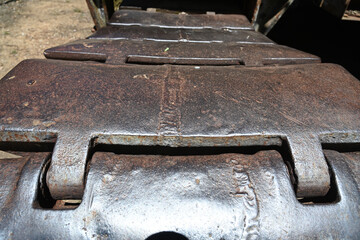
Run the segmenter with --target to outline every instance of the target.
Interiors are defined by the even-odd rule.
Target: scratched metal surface
[[[132,26],[137,25],[147,27],[156,27],[197,29],[205,28],[216,29],[221,29],[254,30],[251,24],[248,20],[245,15],[233,14],[179,14],[160,12],[135,11],[133,10],[119,10],[113,14],[108,24],[118,26]]]
[[[100,29],[95,33],[87,38],[92,39],[122,39],[145,40],[168,42],[190,42],[207,43],[216,42],[220,43],[227,42],[232,42],[246,44],[275,44],[270,39],[260,33],[254,31],[246,30],[213,29],[208,29],[204,28],[198,29],[183,29],[171,28],[149,27],[135,26],[108,26]]]
[[[137,57],[137,63],[147,63],[151,64],[160,63],[184,64],[193,65],[237,65],[242,64],[246,66],[281,65],[309,63],[320,63],[319,57],[284,46],[273,44],[265,45],[247,44],[225,43],[210,43],[206,44],[200,43],[164,42],[149,41],[115,40],[90,39],[80,40],[45,50],[44,55],[48,58],[52,59],[104,61],[109,64],[123,64]]]
[[[206,15],[202,14],[190,15],[163,13],[151,13],[144,11],[123,10],[115,13],[108,26],[100,29],[88,38],[93,39],[120,39],[147,40],[165,42],[179,42],[216,43],[233,42],[247,44],[274,44],[270,39],[263,35],[254,31],[249,22],[244,15]]]
[[[190,240],[205,239],[346,239],[356,239],[360,234],[360,218],[359,213],[360,193],[357,187],[360,182],[356,182],[350,172],[348,155],[332,151],[324,151],[333,170],[340,198],[336,201],[324,204],[316,204],[304,205],[298,202],[294,194],[286,167],[279,153],[275,151],[262,151],[252,155],[238,154],[229,154],[198,156],[120,155],[107,152],[98,152],[91,158],[87,183],[82,203],[76,209],[70,210],[43,209],[38,205],[36,194],[41,168],[46,158],[47,153],[17,153],[25,158],[18,161],[0,160],[1,164],[18,177],[4,178],[4,168],[0,169],[2,183],[7,186],[17,186],[11,191],[6,191],[7,199],[6,203],[0,205],[0,239],[126,239],[143,240],[156,233],[164,231],[177,232]],[[359,154],[356,161],[360,161]],[[18,169],[18,162],[22,167]]]
[[[297,64],[321,62],[318,57],[280,45],[276,45],[262,34],[252,31],[249,22],[244,15],[213,15],[197,14],[191,15],[167,13],[156,13],[144,11],[122,10],[114,13],[108,27],[101,29],[87,39],[67,44],[46,50],[44,54],[48,58],[70,60],[91,60],[105,62],[111,64],[133,63],[142,64],[171,64],[194,65],[241,65],[252,66]]]
[[[87,239],[91,238],[130,239],[144,239],[157,232],[170,231],[182,234],[189,239],[286,239],[339,238],[354,239],[360,235],[359,196],[359,152],[340,153],[326,150],[324,155],[322,144],[360,143],[360,82],[339,66],[321,63],[318,57],[275,44],[264,36],[252,30],[242,16],[232,17],[224,15],[179,15],[152,13],[141,11],[121,11],[115,14],[110,24],[87,39],[46,50],[45,57],[65,60],[24,60],[0,81],[0,145],[44,142],[55,145],[53,152],[33,153],[14,152],[20,159],[0,159],[0,239]],[[288,149],[290,154],[284,158],[274,150],[261,151],[253,154],[225,153],[216,155],[186,154],[185,148],[195,152],[201,147],[238,147],[249,149],[250,146],[263,146],[262,149]],[[98,152],[92,155],[96,145],[122,148],[168,146],[185,154],[164,155]],[[83,199],[76,209],[65,208],[65,199]],[[55,206],[43,205],[43,201],[56,202]],[[65,61],[67,60],[90,60],[99,62]],[[307,200],[305,204],[301,204],[296,198]]]
[[[331,64],[308,64],[270,67],[226,67],[170,66],[111,65],[105,64],[50,60],[28,60],[21,63],[0,81],[0,94],[2,98],[0,105],[0,140],[5,141],[21,141],[24,134],[40,141],[53,141],[52,136],[57,137],[48,178],[54,198],[81,198],[83,190],[85,166],[88,151],[92,138],[95,143],[138,145],[204,146],[280,145],[284,139],[289,143],[297,178],[297,196],[325,195],[329,189],[330,181],[327,165],[322,152],[321,143],[358,143],[360,138],[359,132],[360,86],[359,82],[342,68]]]

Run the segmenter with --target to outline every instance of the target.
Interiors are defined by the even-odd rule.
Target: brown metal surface
[[[162,13],[128,10],[122,10],[115,13],[109,27],[103,28],[88,39],[79,41],[49,49],[45,51],[45,56],[49,58],[71,60],[92,60],[115,64],[131,63],[142,64],[171,64],[194,65],[244,65],[248,66],[279,65],[321,62],[318,57],[289,48],[275,44],[263,35],[253,31],[249,28],[250,24],[244,15],[213,15],[197,14],[193,15]]]
[[[250,30],[223,28],[219,25],[239,27],[243,17],[236,18],[232,25],[229,16],[221,16],[218,24],[213,17],[198,15],[190,16],[121,11],[115,23],[122,25],[105,27],[88,39],[49,49],[45,53],[45,57],[65,60],[25,60],[6,75],[0,82],[0,239],[158,239],[159,233],[165,239],[183,240],[190,239],[356,239],[360,234],[359,152],[360,140],[360,82],[339,66],[331,64],[321,64],[318,57],[277,45],[262,35]],[[176,23],[165,23],[167,19],[179,19]],[[322,149],[336,149],[342,153]],[[86,62],[68,60],[91,60]]]
[[[220,29],[222,30],[212,29],[186,29],[151,27],[144,27],[134,25],[136,26],[108,26],[100,29],[88,38],[91,39],[122,39],[145,40],[168,42],[189,42],[210,43],[215,42],[219,43],[230,42],[246,44],[274,44],[269,38],[255,31]]]
[[[55,198],[78,198],[82,196],[86,158],[92,140],[96,143],[135,145],[208,146],[281,145],[281,139],[286,139],[289,143],[294,162],[299,196],[325,195],[330,185],[328,169],[320,144],[326,142],[339,143],[360,141],[359,129],[360,83],[339,66],[328,64],[314,64],[292,65],[280,67],[220,67],[172,66],[110,65],[106,64],[48,60],[29,60],[21,63],[1,81],[0,94],[2,98],[0,105],[0,139],[4,141],[22,139],[22,133],[46,136],[56,134],[57,139],[48,176],[48,184]]]
[[[253,30],[253,27],[244,15],[234,14],[215,14],[211,15],[207,14],[180,14],[164,13],[150,12],[126,10],[121,10],[114,13],[109,22],[109,25],[120,26],[132,26],[155,27],[170,28],[193,29],[198,29],[209,28],[214,29]]]
[[[165,42],[147,41],[116,40],[87,39],[73,42],[63,45],[48,49],[43,54],[48,58],[53,59],[76,60],[88,60],[105,62],[109,64],[124,64],[132,61],[137,63],[150,64],[165,64],[169,63],[176,64],[199,65],[233,65],[242,64],[248,66],[279,65],[310,63],[320,63],[320,58],[288,47],[274,44],[264,45],[248,44],[226,43],[210,43],[206,44],[202,43]],[[137,58],[136,62],[133,58]]]

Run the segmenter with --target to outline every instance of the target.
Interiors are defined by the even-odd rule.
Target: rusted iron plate
[[[134,63],[153,64],[164,64],[168,63],[194,65],[234,65],[243,64],[247,66],[280,65],[310,63],[316,63],[320,62],[320,58],[285,46],[272,44],[266,45],[239,44],[233,43],[211,43],[207,44],[199,43],[164,42],[146,41],[118,40],[86,39],[47,49],[44,53],[47,58],[53,59],[76,60],[88,60],[105,62],[111,64],[123,64],[127,62],[134,61]]]
[[[263,239],[295,239],[308,238],[331,239],[335,238],[356,239],[360,234],[360,218],[358,208],[360,204],[360,193],[352,176],[347,173],[351,170],[347,165],[348,159],[346,155],[331,151],[324,151],[333,170],[336,181],[339,197],[332,202],[306,205],[299,203],[294,195],[287,170],[279,153],[275,151],[263,151],[253,155],[237,154],[230,154],[199,156],[118,155],[111,153],[96,153],[91,160],[84,197],[79,207],[73,210],[40,209],[37,203],[35,190],[38,186],[37,180],[40,173],[43,160],[39,158],[31,158],[23,168],[20,178],[11,182],[16,188],[10,192],[12,202],[0,206],[0,238],[4,239],[10,236],[14,239],[36,239],[40,238],[81,239],[98,238],[143,240],[156,233],[165,231],[178,233],[189,239]]]
[[[230,42],[246,44],[275,44],[270,39],[260,33],[254,31],[221,29],[220,30],[214,29],[181,29],[167,28],[153,27],[131,26],[107,26],[99,30],[88,38],[93,39],[122,39],[145,40],[168,42],[189,42],[208,43],[215,42],[219,43]]]
[[[254,30],[252,26],[245,15],[233,14],[215,14],[211,15],[207,14],[184,14],[162,13],[142,11],[125,10],[121,10],[114,13],[109,22],[109,25],[122,26],[134,26],[134,25],[146,27],[178,28],[185,29],[201,29],[203,28],[220,29]]]
[[[320,143],[327,142],[337,143],[350,142],[360,142],[360,123],[359,119],[360,99],[360,83],[342,68],[331,64],[314,64],[292,65],[280,67],[243,67],[171,66],[111,65],[107,64],[49,60],[29,60],[21,63],[0,81],[0,94],[2,98],[0,105],[0,140],[6,141],[16,133],[21,137],[24,132],[57,134],[57,139],[47,180],[54,198],[81,198],[82,194],[85,165],[89,146],[92,139],[96,143],[142,145],[201,146],[281,145],[281,139],[288,140],[291,149],[298,181],[297,196],[317,196],[326,194],[330,181],[327,164],[323,156]]]

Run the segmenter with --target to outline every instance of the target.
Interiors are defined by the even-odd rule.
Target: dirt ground
[[[91,30],[94,25],[86,4],[86,0],[9,0],[0,0],[0,79],[10,70],[22,60],[32,58],[44,58],[43,51],[47,48],[62,44],[78,39],[82,39],[91,34]]]

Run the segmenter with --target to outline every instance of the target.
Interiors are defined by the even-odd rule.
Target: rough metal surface
[[[153,239],[148,237],[161,232],[182,234],[183,239],[339,239],[355,239],[360,236],[359,151],[339,152],[323,150],[326,145],[343,151],[345,145],[354,148],[360,144],[360,82],[339,66],[320,63],[317,57],[276,44],[247,27],[242,16],[234,18],[223,15],[174,15],[133,11],[120,11],[113,16],[112,25],[102,29],[88,39],[49,49],[45,53],[45,57],[65,60],[28,60],[21,63],[0,81],[0,239]],[[40,147],[24,152],[25,142],[45,147],[40,151]],[[8,152],[7,147],[22,146],[22,150]],[[99,62],[84,62],[67,60],[90,60]]]
[[[38,205],[36,192],[41,169],[46,154],[31,153],[23,162],[0,160],[0,164],[8,167],[8,173],[18,176],[13,178],[5,178],[3,172],[0,176],[6,186],[16,186],[8,193],[6,203],[0,205],[0,239],[126,239],[143,240],[156,233],[165,231],[178,233],[191,240],[206,239],[331,239],[339,238],[356,239],[360,235],[359,196],[358,184],[349,172],[347,155],[332,151],[324,151],[333,170],[336,181],[338,198],[328,203],[301,204],[295,197],[286,167],[279,153],[275,151],[262,151],[253,155],[237,154],[227,154],[200,156],[118,155],[106,152],[98,152],[91,158],[87,182],[82,202],[76,209],[68,210],[43,209]],[[13,164],[21,163],[20,169]]]
[[[326,150],[324,155],[323,147],[344,150],[343,146],[354,148],[360,144],[360,82],[339,66],[320,63],[317,57],[275,44],[259,33],[241,29],[219,28],[212,17],[156,15],[140,12],[149,19],[137,19],[138,11],[126,16],[120,11],[122,26],[109,26],[100,30],[89,39],[49,49],[45,53],[46,57],[66,60],[28,60],[19,64],[0,81],[0,150],[2,154],[0,163],[0,239],[155,239],[147,237],[163,232],[181,234],[184,239],[321,239],[356,239],[360,236],[359,149],[344,153]],[[166,18],[177,18],[184,28],[161,25]],[[30,142],[30,152],[24,152],[26,142]],[[200,26],[195,19],[208,19]],[[99,62],[67,61],[69,60],[91,60]],[[224,22],[231,21],[220,16]]]
[[[250,24],[243,15],[216,15],[194,14],[194,15],[162,13],[128,10],[122,10],[114,13],[109,27],[101,29],[87,39],[52,48],[45,51],[45,56],[49,58],[71,60],[91,60],[105,62],[111,64],[122,64],[126,63],[143,64],[172,64],[195,65],[244,65],[248,66],[279,65],[320,62],[319,57],[276,44],[261,34],[251,30]]]
[[[247,19],[245,15],[233,14],[181,14],[166,13],[150,12],[127,10],[121,10],[114,13],[109,22],[109,25],[122,26],[133,26],[135,25],[147,27],[160,27],[171,28],[194,29],[198,29],[207,28],[214,29],[253,30],[253,27]]]
[[[323,156],[320,144],[326,142],[338,143],[351,142],[360,142],[359,131],[360,85],[358,81],[339,66],[328,64],[308,64],[271,67],[245,67],[171,66],[111,65],[99,63],[90,63],[50,60],[29,60],[21,63],[0,82],[0,94],[2,98],[0,105],[0,140],[5,141],[23,139],[23,134],[32,134],[41,141],[54,141],[50,136],[56,135],[57,139],[48,176],[48,183],[54,198],[81,198],[84,181],[85,164],[89,147],[92,139],[97,143],[136,145],[205,146],[281,145],[281,140],[288,141],[294,161],[299,196],[313,196],[326,195],[330,182],[327,165]]]
[[[108,26],[100,29],[88,38],[91,39],[122,39],[145,40],[168,42],[190,42],[207,43],[216,42],[220,43],[227,42],[232,42],[246,44],[274,44],[270,39],[258,32],[245,30],[218,29],[208,29],[204,28],[200,29],[183,29],[171,28],[149,27],[144,27],[134,25],[136,26]]]
[[[200,43],[165,42],[147,41],[115,40],[85,39],[48,49],[43,54],[48,58],[54,59],[75,60],[88,60],[105,62],[109,64],[124,64],[132,60],[134,63],[163,64],[169,63],[176,64],[201,65],[236,65],[243,64],[247,66],[280,65],[311,63],[316,63],[321,62],[319,58],[313,55],[306,53],[284,46],[272,44],[267,45],[247,44],[225,43],[210,43],[206,44]]]

